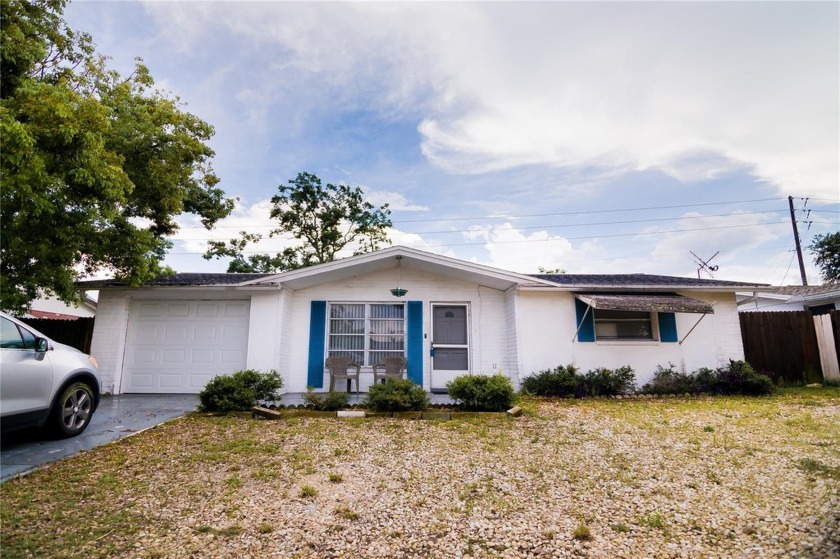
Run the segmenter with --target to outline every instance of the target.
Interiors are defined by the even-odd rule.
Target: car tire
[[[87,383],[79,381],[72,383],[63,390],[54,405],[50,418],[50,426],[52,430],[58,437],[63,438],[75,436],[83,432],[90,423],[94,408],[94,395],[93,390]]]

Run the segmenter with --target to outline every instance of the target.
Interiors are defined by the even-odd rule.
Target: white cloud
[[[428,207],[411,203],[406,199],[404,195],[397,192],[389,191],[379,191],[364,189],[366,199],[375,206],[380,206],[388,203],[390,210],[395,211],[425,212],[429,210]]]
[[[463,235],[466,240],[483,242],[483,247],[488,253],[487,258],[479,259],[484,263],[494,267],[525,273],[537,273],[539,268],[550,269],[566,269],[568,260],[574,258],[582,258],[586,256],[578,250],[574,250],[571,243],[564,236],[555,236],[543,231],[524,233],[507,222],[498,226],[487,227],[477,226],[470,227]]]
[[[698,213],[687,213],[682,220],[670,224],[666,227],[646,228],[645,233],[654,233],[667,230],[681,230],[681,232],[669,232],[662,235],[663,239],[656,243],[651,253],[652,258],[681,251],[688,255],[690,250],[702,257],[708,258],[717,251],[731,255],[729,258],[737,259],[738,250],[754,249],[766,243],[779,240],[790,234],[791,230],[790,224],[776,214],[769,218],[764,214],[734,212],[726,216],[704,216]]]
[[[149,3],[166,32],[193,49],[212,35],[247,37],[268,65],[246,90],[256,121],[274,104],[316,112],[328,99],[333,105],[370,106],[381,112],[417,115],[425,157],[451,173],[479,173],[528,164],[556,166],[601,166],[622,169],[660,169],[682,180],[698,180],[747,168],[783,193],[835,198],[840,177],[840,109],[838,105],[838,6],[834,3],[542,3],[523,5],[500,3],[449,4],[319,3],[189,3]],[[304,126],[300,112],[293,112],[291,126]],[[272,95],[250,92],[256,86]]]

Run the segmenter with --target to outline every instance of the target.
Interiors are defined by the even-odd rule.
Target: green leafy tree
[[[828,283],[836,283],[840,282],[840,230],[838,232],[816,235],[811,243],[808,247],[814,257],[814,262],[819,268],[823,282]]]
[[[290,235],[301,242],[274,255],[262,254],[246,256],[247,246],[263,239],[261,234],[241,232],[240,238],[229,241],[210,241],[204,259],[232,257],[227,272],[275,272],[292,270],[335,260],[338,253],[349,246],[353,246],[355,255],[377,250],[381,244],[387,242],[387,230],[392,224],[387,204],[377,208],[364,199],[361,188],[344,185],[323,184],[316,175],[304,172],[286,184],[278,187],[279,193],[271,199],[273,205],[270,216],[278,221],[278,227],[270,232],[269,236]]]
[[[209,124],[183,110],[180,101],[156,89],[147,68],[137,59],[134,72],[127,77],[107,68],[105,58],[96,54],[90,35],[69,30],[63,19],[64,0],[0,0],[3,23],[0,33],[0,115],[2,191],[0,197],[0,304],[5,309],[20,313],[39,295],[55,295],[67,302],[78,300],[72,282],[96,271],[106,270],[135,286],[165,271],[159,264],[171,244],[165,237],[178,229],[175,217],[185,212],[197,214],[207,229],[233,209],[233,201],[225,198],[209,162],[215,153],[205,144],[215,131]]]

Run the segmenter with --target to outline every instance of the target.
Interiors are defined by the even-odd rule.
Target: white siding
[[[40,311],[83,317],[94,317],[96,313],[94,309],[84,304],[78,306],[74,305],[70,305],[62,301],[52,297],[41,298],[31,301],[30,305],[30,309]]]

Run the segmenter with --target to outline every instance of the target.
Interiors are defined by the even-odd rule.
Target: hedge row
[[[652,380],[644,385],[639,392],[646,394],[681,394],[764,395],[776,390],[770,378],[755,371],[749,364],[742,361],[730,361],[727,366],[714,369],[703,368],[690,373],[677,372],[672,364],[665,368],[658,366]],[[636,393],[635,372],[629,365],[615,369],[599,368],[582,373],[573,365],[569,364],[538,372],[524,379],[521,388],[522,393],[538,396],[557,397],[616,396]],[[264,373],[251,369],[213,378],[199,395],[202,411],[227,411],[248,410],[259,401],[274,401],[280,399],[279,390],[282,386],[282,379],[276,370]],[[505,411],[513,406],[516,395],[509,378],[501,373],[490,375],[466,374],[447,383],[448,396],[462,409],[473,411]],[[384,383],[371,385],[364,406],[375,411],[423,411],[429,406],[429,398],[423,388],[406,379],[387,379]],[[332,392],[322,396],[310,390],[304,397],[306,403],[318,410],[337,410],[347,406],[348,394]]]
[[[666,368],[658,366],[651,381],[642,386],[639,392],[646,394],[699,394],[703,393],[725,395],[764,395],[772,393],[776,388],[768,376],[758,373],[745,361],[730,361],[727,366],[715,369],[703,368],[693,372],[685,373],[676,370],[672,364]],[[531,395],[557,397],[612,396],[636,393],[635,371],[628,366],[613,370],[601,368],[581,374],[577,368],[570,364],[539,372],[523,380],[522,391]]]

